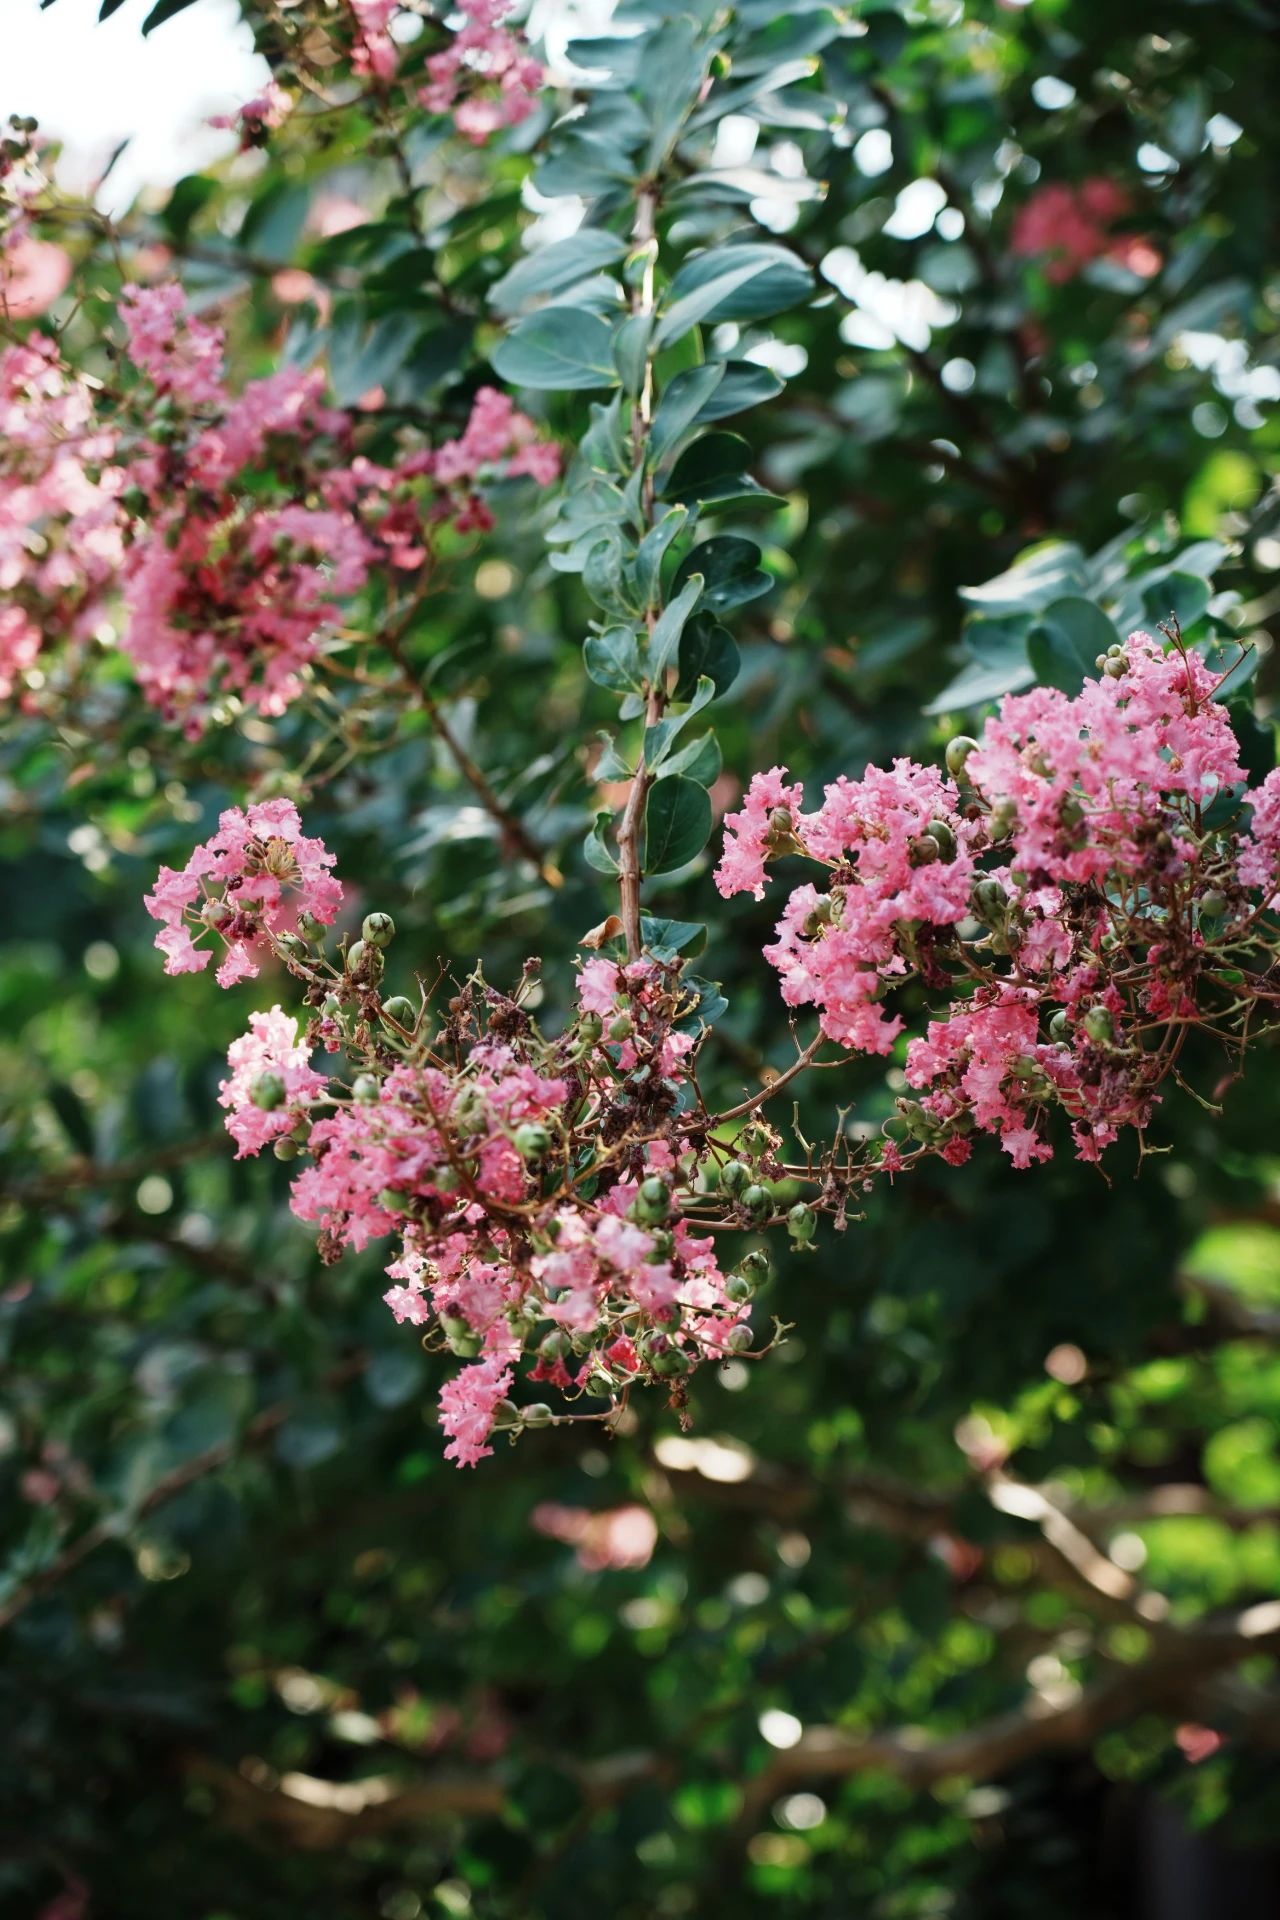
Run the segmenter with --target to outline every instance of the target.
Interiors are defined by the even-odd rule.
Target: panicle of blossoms
[[[508,0],[460,0],[459,8],[466,24],[453,35],[447,48],[427,58],[428,85],[419,91],[418,102],[430,112],[451,113],[457,130],[476,145],[482,144],[501,127],[517,125],[531,114],[546,73],[541,63],[530,55],[522,35],[503,23],[510,10]]]
[[[284,798],[222,812],[216,834],[195,849],[181,871],[162,866],[153,893],[145,897],[146,910],[163,925],[154,943],[165,956],[165,973],[201,972],[213,959],[213,948],[195,942],[212,937],[227,948],[215,977],[224,988],[258,974],[260,958],[297,917],[304,914],[322,927],[333,924],[342,900],[342,887],[332,874],[334,859],[319,840],[303,835],[297,808]]]
[[[1280,781],[1273,775],[1250,795],[1230,720],[1206,661],[1183,644],[1174,624],[1167,648],[1143,631],[1112,647],[1075,698],[1051,687],[1006,697],[978,740],[954,739],[946,754],[951,777],[904,760],[831,785],[813,815],[779,768],[755,777],[740,812],[730,815],[717,882],[723,894],[762,893],[766,861],[797,852],[827,868],[825,880],[793,889],[765,956],[778,970],[788,1005],[817,1007],[821,1033],[856,1052],[889,1053],[907,1024],[894,993],[906,983],[933,1003],[925,1031],[906,1045],[906,1079],[921,1098],[899,1100],[881,1163],[896,1168],[904,1143],[959,1164],[971,1153],[974,1132],[994,1134],[1017,1167],[1051,1155],[1046,1119],[1054,1107],[1068,1115],[1078,1157],[1095,1161],[1124,1128],[1145,1129],[1189,1027],[1198,1023],[1241,1040],[1252,1002],[1273,997],[1267,978],[1275,958],[1258,911],[1274,897],[1280,853]]]
[[[488,1455],[494,1425],[515,1432],[580,1415],[507,1400],[521,1376],[611,1418],[637,1384],[660,1380],[679,1403],[691,1368],[750,1347],[749,1304],[755,1280],[722,1268],[707,1226],[706,1141],[689,1137],[690,1075],[698,1039],[679,965],[593,956],[582,965],[578,1010],[561,1036],[544,1038],[524,1004],[536,976],[531,962],[515,995],[497,992],[477,973],[437,1016],[420,991],[414,999],[384,991],[385,956],[395,931],[389,915],[373,912],[330,959],[324,939],[341,897],[327,852],[304,834],[288,801],[224,814],[218,833],[178,873],[164,868],[146,906],[165,925],[157,941],[171,973],[200,968],[210,956],[191,939],[210,931],[227,945],[223,981],[245,977],[270,950],[304,986],[307,1029],[276,1005],[231,1046],[220,1098],[240,1157],[271,1147],[279,1159],[298,1162],[290,1196],[294,1215],[313,1226],[326,1261],[381,1238],[394,1241],[385,1300],[393,1315],[466,1364],[440,1395],[448,1458],[469,1465]],[[763,1215],[742,1182],[728,1198],[731,1225],[749,1228]]]
[[[1115,182],[1103,176],[1093,176],[1075,186],[1052,182],[1034,190],[1018,210],[1011,229],[1010,246],[1013,255],[1040,260],[1046,280],[1061,285],[1076,277],[1093,259],[1115,259],[1145,278],[1159,270],[1161,258],[1149,241],[1139,236],[1114,234],[1114,224],[1130,210],[1130,196]]]
[[[283,125],[293,110],[293,96],[273,78],[263,89],[233,112],[210,116],[208,124],[215,129],[237,131],[242,151],[265,145],[270,133]]]
[[[223,332],[189,314],[180,287],[127,288],[122,300],[127,359],[139,378],[103,425],[93,391],[64,367],[53,344],[37,335],[0,355],[0,490],[0,692],[11,689],[50,635],[80,638],[105,626],[121,586],[127,617],[121,643],[149,701],[195,736],[228,695],[272,717],[294,702],[344,611],[376,570],[394,580],[417,572],[429,559],[432,530],[448,524],[462,533],[494,525],[481,487],[494,479],[528,476],[545,486],[558,472],[558,452],[504,395],[481,388],[462,434],[380,465],[356,451],[357,416],[326,404],[321,372],[287,367],[232,394],[223,385]]]

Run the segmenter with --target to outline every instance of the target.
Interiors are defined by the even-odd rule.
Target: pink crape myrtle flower
[[[229,1110],[226,1127],[238,1144],[237,1158],[258,1154],[264,1146],[293,1130],[302,1109],[328,1092],[328,1080],[310,1067],[308,1046],[298,1040],[298,1020],[284,1014],[277,1003],[269,1012],[250,1015],[250,1031],[232,1043],[227,1054],[232,1075],[220,1085],[219,1103]]]
[[[1041,260],[1046,279],[1060,285],[1076,277],[1091,261],[1101,258],[1116,259],[1143,277],[1150,277],[1162,264],[1161,256],[1147,239],[1136,236],[1117,236],[1110,230],[1130,209],[1130,198],[1123,188],[1105,177],[1095,176],[1075,186],[1052,182],[1036,189],[1018,210],[1011,229],[1010,250],[1016,256]]]
[[[803,800],[802,786],[785,784],[786,768],[776,767],[753,777],[739,811],[725,815],[725,850],[714,876],[717,888],[725,899],[747,890],[759,901],[764,897],[766,860],[788,840]],[[791,822],[779,816],[788,814],[795,816]]]
[[[213,957],[209,948],[196,946],[195,939],[214,929],[229,949],[216,975],[223,987],[258,974],[256,956],[304,910],[326,925],[333,923],[342,899],[342,887],[330,872],[335,860],[319,840],[304,835],[295,805],[279,798],[241,810],[228,808],[220,817],[218,831],[194,851],[181,871],[162,866],[153,893],[144,898],[148,913],[163,924],[154,944],[166,957],[166,973],[203,971]]]
[[[481,1459],[492,1455],[493,1449],[487,1443],[500,1405],[510,1391],[514,1377],[513,1363],[507,1352],[496,1348],[474,1363],[465,1367],[442,1387],[440,1394],[440,1424],[449,1437],[444,1456],[460,1466],[476,1466]]]
[[[462,0],[459,9],[466,21],[447,48],[427,59],[428,85],[418,93],[419,102],[428,112],[452,114],[458,132],[479,146],[501,127],[517,125],[531,114],[546,73],[541,63],[528,54],[523,38],[501,23],[510,9],[505,0]]]

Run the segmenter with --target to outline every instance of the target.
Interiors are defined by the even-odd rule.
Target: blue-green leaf
[[[675,872],[693,860],[705,845],[711,831],[712,815],[710,798],[705,789],[695,781],[678,775],[656,782],[650,789],[646,804],[645,855],[644,871],[651,876]]]
[[[515,386],[552,390],[583,390],[617,385],[618,377],[613,361],[611,329],[602,318],[585,310],[564,306],[548,306],[522,320],[491,354],[492,364],[499,375]]]

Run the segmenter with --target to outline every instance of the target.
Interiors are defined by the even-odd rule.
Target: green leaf
[[[587,674],[594,683],[612,691],[641,691],[643,686],[643,671],[636,633],[630,627],[614,626],[602,633],[590,635],[584,643],[584,661]]]
[[[689,622],[682,637],[679,655],[679,671],[674,698],[684,701],[691,698],[701,678],[711,679],[718,697],[727,691],[737,677],[741,662],[737,643],[728,629],[706,616],[698,615]]]
[[[685,625],[703,593],[704,583],[701,575],[695,573],[687,576],[675,597],[662,612],[651,630],[645,670],[651,683],[657,684],[673,658]]]
[[[644,949],[659,961],[672,962],[682,955],[692,957],[705,946],[707,930],[705,924],[682,921],[641,914],[641,936]]]
[[[674,774],[684,774],[709,789],[719,776],[723,766],[723,757],[715,731],[709,729],[671,754],[664,760],[659,777],[666,778]]]
[[[971,658],[952,682],[923,709],[929,715],[965,710],[1034,684],[1036,674],[1026,655],[1030,621],[1026,615],[1010,615],[998,618],[970,620],[965,632],[964,647]]]
[[[672,543],[689,521],[689,510],[682,506],[672,506],[640,542],[632,569],[638,597],[643,607],[654,606],[660,597],[661,573],[663,560]]]
[[[783,391],[785,383],[770,369],[745,361],[724,362],[724,377],[711,397],[703,406],[698,417],[701,424],[710,424],[770,401]]]
[[[276,1440],[276,1454],[285,1464],[296,1469],[305,1469],[317,1466],[336,1455],[342,1449],[343,1427],[336,1407],[331,1400],[315,1397],[301,1402],[281,1428]]]
[[[1206,610],[1212,595],[1212,586],[1210,581],[1198,575],[1179,570],[1170,572],[1145,588],[1142,597],[1146,617],[1154,624],[1169,621],[1172,614],[1184,631],[1193,626]]]
[[[710,433],[701,436],[681,454],[662,491],[679,501],[705,506],[718,506],[755,502],[772,503],[779,499],[756,481],[745,469],[752,456],[752,449],[741,436],[727,433]]]
[[[704,251],[682,265],[675,276],[656,335],[659,346],[669,346],[698,324],[716,320],[762,318],[802,303],[813,289],[811,271],[783,247],[765,243],[749,243]]]
[[[188,8],[195,0],[159,0],[142,23],[142,33],[145,37],[154,29]]]
[[[1097,678],[1096,658],[1121,639],[1116,627],[1094,602],[1076,595],[1054,601],[1043,611],[1027,642],[1028,657],[1039,683],[1057,688],[1073,697],[1078,694],[1087,678]]]
[[[1008,571],[982,584],[959,589],[960,597],[986,613],[1037,609],[1068,593],[1079,592],[1088,582],[1083,552],[1076,544],[1064,542],[1049,542],[1036,547],[1017,559]]]
[[[653,420],[649,438],[649,461],[656,471],[676,450],[680,442],[711,400],[724,378],[726,369],[723,362],[713,362],[678,373],[669,383],[661,398]]]
[[[717,614],[723,614],[768,592],[774,584],[773,577],[759,567],[760,550],[754,541],[737,536],[720,535],[701,543],[686,556],[676,573],[673,586],[676,591],[695,570],[705,578],[704,599],[709,610]]]
[[[639,395],[643,388],[648,359],[649,344],[652,333],[652,315],[645,313],[638,313],[623,320],[616,326],[613,337],[613,360],[624,389],[633,398]]]
[[[611,330],[606,322],[592,312],[565,306],[548,306],[525,318],[495,349],[490,360],[500,377],[518,387],[553,390],[583,390],[617,385],[618,377],[613,363]]]
[[[612,814],[607,811],[599,811],[596,816],[594,822],[585,839],[583,851],[588,864],[596,871],[613,876],[618,870],[618,862],[608,845],[607,836],[612,823]]]
[[[702,90],[710,48],[694,21],[686,16],[669,19],[647,36],[636,69],[636,89],[649,108],[652,131],[645,162],[646,172],[653,172],[661,165],[676,140],[688,112],[695,105]]]
[[[584,228],[564,239],[539,248],[525,256],[490,288],[489,298],[496,311],[506,314],[516,312],[531,297],[562,293],[622,257],[627,247],[627,240],[599,228]]]
[[[601,752],[592,769],[592,779],[597,782],[626,780],[632,777],[635,768],[617,751],[613,734],[602,730],[597,733],[597,739],[602,743]]]
[[[693,860],[705,845],[711,831],[712,815],[710,798],[705,789],[693,780],[678,775],[656,782],[650,789],[646,804],[645,853],[644,871],[651,876],[675,872]]]
[[[646,729],[644,740],[644,759],[646,767],[654,773],[662,766],[672,745],[690,720],[715,698],[715,689],[711,680],[704,676],[699,682],[694,698],[685,709],[677,714],[669,714]]]

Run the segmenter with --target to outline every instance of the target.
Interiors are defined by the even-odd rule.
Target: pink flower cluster
[[[307,913],[323,926],[332,925],[342,901],[342,887],[330,872],[335,860],[319,840],[304,835],[295,805],[279,798],[241,810],[230,808],[220,816],[218,832],[193,852],[181,872],[162,866],[153,893],[144,899],[149,914],[163,924],[154,944],[165,956],[165,972],[171,974],[202,971],[214,957],[211,948],[194,943],[211,933],[228,949],[215,977],[224,988],[258,974],[258,962],[274,937],[288,930],[299,913]]]
[[[1078,187],[1055,182],[1036,189],[1018,210],[1011,230],[1010,245],[1013,255],[1040,260],[1046,279],[1060,285],[1076,277],[1091,261],[1101,258],[1114,259],[1146,279],[1159,270],[1162,258],[1147,238],[1114,234],[1113,226],[1130,208],[1128,193],[1109,178],[1098,176],[1084,180]]]
[[[195,735],[228,695],[275,717],[296,699],[338,619],[376,570],[395,578],[419,570],[429,555],[431,530],[448,523],[463,533],[493,526],[479,486],[488,479],[526,476],[548,485],[558,472],[559,454],[505,396],[484,388],[460,437],[408,452],[390,468],[356,452],[357,416],[325,405],[321,373],[287,368],[229,394],[223,383],[223,332],[189,313],[180,287],[126,288],[121,309],[137,383],[107,427],[91,390],[66,370],[51,343],[37,337],[0,355],[0,590],[0,691],[33,665],[46,635],[82,637],[105,625],[121,583],[128,617],[123,642],[148,700]]]
[[[690,1151],[679,1120],[680,1077],[695,1047],[678,968],[593,957],[583,964],[579,1013],[559,1040],[544,1040],[519,1002],[474,981],[450,1002],[445,1027],[433,1037],[430,1010],[382,993],[383,950],[395,931],[388,915],[366,916],[363,938],[328,962],[323,939],[342,899],[329,852],[304,834],[292,804],[281,800],[229,811],[181,872],[163,868],[146,908],[164,926],[156,939],[170,973],[201,970],[211,953],[195,941],[210,931],[226,945],[222,984],[251,976],[267,951],[283,959],[315,1012],[305,1032],[279,1006],[252,1016],[249,1031],[233,1043],[219,1097],[240,1158],[271,1146],[279,1159],[302,1158],[291,1188],[292,1212],[315,1228],[326,1261],[390,1235],[398,1240],[385,1299],[397,1321],[428,1329],[468,1364],[441,1392],[448,1458],[471,1465],[489,1453],[492,1426],[547,1425],[555,1416],[541,1402],[522,1412],[506,1402],[519,1370],[571,1397],[602,1397],[615,1408],[638,1382],[665,1378],[676,1393],[689,1369],[749,1345],[749,1287],[722,1272],[713,1239],[682,1208],[697,1203],[698,1154]],[[321,1071],[311,1064],[316,1048],[346,1058]]]
[[[755,777],[740,813],[730,814],[717,882],[722,893],[763,892],[766,861],[799,852],[827,868],[826,882],[794,889],[765,955],[779,971],[788,1004],[817,1006],[823,1034],[856,1051],[887,1054],[903,1032],[903,1016],[884,1011],[884,998],[909,979],[943,1000],[942,1012],[905,1049],[906,1080],[923,1098],[904,1102],[883,1163],[896,1165],[904,1138],[957,1163],[971,1152],[973,1131],[993,1133],[1018,1167],[1051,1155],[1043,1124],[1050,1107],[1066,1110],[1080,1158],[1095,1160],[1124,1127],[1145,1128],[1189,1022],[1232,1019],[1250,990],[1233,971],[1257,934],[1252,888],[1271,898],[1280,874],[1280,779],[1274,774],[1252,795],[1249,830],[1239,835],[1236,796],[1245,778],[1226,708],[1213,698],[1218,681],[1197,653],[1138,632],[1112,650],[1075,698],[1050,687],[1006,698],[978,741],[956,740],[947,754],[955,780],[907,761],[833,784],[811,816],[780,768]],[[1230,826],[1206,831],[1206,812],[1225,799]]]
[[[232,130],[238,132],[242,151],[265,145],[269,134],[281,126],[293,111],[294,101],[286,89],[273,79],[259,93],[243,104],[235,112],[210,116],[209,125],[218,129]]]
[[[531,114],[546,74],[540,62],[530,56],[523,38],[502,23],[510,8],[507,0],[461,0],[460,10],[467,20],[446,49],[428,58],[429,85],[418,93],[419,103],[431,112],[451,113],[458,131],[478,145],[502,127],[518,124]]]

